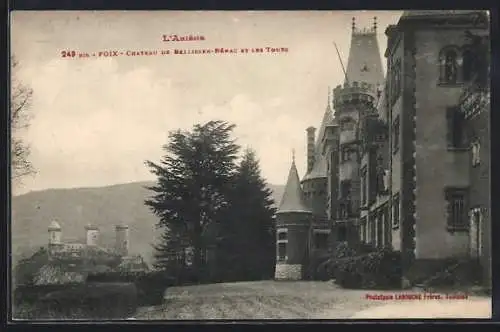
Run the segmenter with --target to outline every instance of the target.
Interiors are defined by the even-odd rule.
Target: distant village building
[[[303,279],[313,258],[330,250],[341,242],[371,244],[375,247],[390,247],[403,253],[405,272],[413,265],[424,270],[449,258],[479,259],[482,268],[485,285],[491,286],[491,256],[489,112],[488,60],[466,36],[469,32],[484,39],[482,45],[488,45],[489,19],[485,11],[405,11],[398,23],[387,28],[388,43],[385,53],[388,75],[384,78],[375,22],[371,29],[358,29],[353,18],[351,43],[344,84],[333,89],[333,98],[328,97],[327,107],[317,136],[315,127],[307,128],[307,171],[301,182],[293,159],[282,200],[277,210],[277,254],[275,279]],[[477,84],[479,74],[484,84]]]

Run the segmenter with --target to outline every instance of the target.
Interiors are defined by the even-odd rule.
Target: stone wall
[[[301,280],[302,278],[302,265],[298,264],[279,264],[279,262],[276,266],[275,273],[275,279],[278,280]]]
[[[466,42],[464,30],[424,30],[416,32],[416,78],[415,85],[416,105],[416,197],[416,230],[417,238],[416,253],[417,259],[438,259],[450,257],[468,255],[468,234],[464,232],[449,232],[447,228],[447,204],[444,191],[447,186],[456,187],[463,187],[468,185],[469,175],[469,157],[467,152],[449,150],[447,143],[447,122],[446,113],[448,108],[457,106],[463,88],[462,84],[446,85],[440,83],[439,78],[440,69],[439,54],[443,47],[453,45],[460,47]]]

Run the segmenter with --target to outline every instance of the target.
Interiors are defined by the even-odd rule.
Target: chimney
[[[307,129],[307,173],[308,173],[312,170],[315,160],[315,134],[316,128],[314,127],[310,127],[308,128]]]
[[[119,255],[124,256],[128,256],[129,244],[129,229],[127,225],[116,225],[115,229],[116,235],[116,239],[115,250]]]

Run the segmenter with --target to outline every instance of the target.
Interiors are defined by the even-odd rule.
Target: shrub
[[[18,287],[15,292],[14,299],[14,308],[13,319],[115,319],[126,318],[133,314],[137,308],[137,293],[135,285],[131,283],[90,283],[86,284],[58,285],[49,285]]]
[[[138,277],[135,283],[138,291],[138,301],[140,306],[153,305],[158,305],[163,303],[164,295],[167,288],[173,286],[175,283],[175,278],[171,276],[171,275],[164,271],[152,271]]]
[[[137,290],[134,284],[130,283],[88,283],[76,288],[54,292],[49,294],[41,299],[42,305],[47,311],[63,318],[106,319],[114,319],[127,318],[134,314],[137,308]]]
[[[354,246],[350,246],[347,242],[340,242],[329,257],[321,262],[316,269],[316,274],[320,280],[336,279],[338,276],[338,268],[339,264],[343,264],[346,258],[353,257],[371,252],[374,250],[372,246],[367,244],[360,243]]]
[[[306,277],[315,280],[321,280],[325,281],[330,279],[329,278],[328,273],[326,273],[326,269],[324,267],[324,263],[330,259],[331,255],[331,253],[324,253],[326,254],[321,254],[317,256],[312,257],[312,258],[308,266],[308,269],[306,273]]]
[[[457,260],[453,261],[448,261],[446,265],[439,272],[435,273],[430,277],[427,277],[422,283],[424,287],[428,289],[443,288],[449,288],[456,289],[473,285],[481,279],[481,268],[479,262],[474,260]]]
[[[171,274],[165,271],[150,271],[148,272],[115,272],[95,273],[87,277],[87,282],[92,283],[98,282],[101,283],[109,283],[124,282],[133,283],[137,290],[137,298],[138,306],[158,305],[162,304],[164,296],[165,290],[175,284],[175,277],[171,276]]]
[[[373,252],[352,257],[346,257],[338,260],[336,266],[336,283],[347,288],[390,288],[399,287],[402,275],[401,260],[401,253],[390,249],[385,248],[379,249]]]

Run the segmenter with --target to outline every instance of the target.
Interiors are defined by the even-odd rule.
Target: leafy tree
[[[23,140],[21,136],[22,131],[28,128],[31,115],[29,112],[31,104],[33,91],[18,79],[18,62],[12,57],[11,62],[12,73],[11,86],[10,120],[11,136],[11,161],[12,179],[18,181],[23,177],[35,173],[32,163],[29,160],[30,150],[28,145]]]
[[[169,134],[170,141],[164,148],[165,154],[160,163],[146,162],[152,173],[157,176],[157,184],[148,188],[154,194],[144,202],[159,218],[158,227],[164,231],[161,242],[156,248],[156,267],[167,267],[168,263],[182,255],[186,247],[192,247],[194,252],[193,263],[194,270],[198,271],[202,268],[204,251],[202,237],[203,229],[211,223],[219,221],[221,215],[228,206],[229,184],[233,175],[239,146],[230,138],[234,126],[222,121],[211,121],[202,125],[195,125],[191,131],[174,131]]]
[[[262,279],[271,277],[274,271],[275,253],[274,220],[275,209],[271,191],[262,177],[258,161],[253,150],[247,149],[233,179],[234,183],[232,188],[230,213],[228,215],[229,219],[224,230],[226,237],[224,250],[226,266],[233,268],[231,279],[247,280],[252,279]]]

